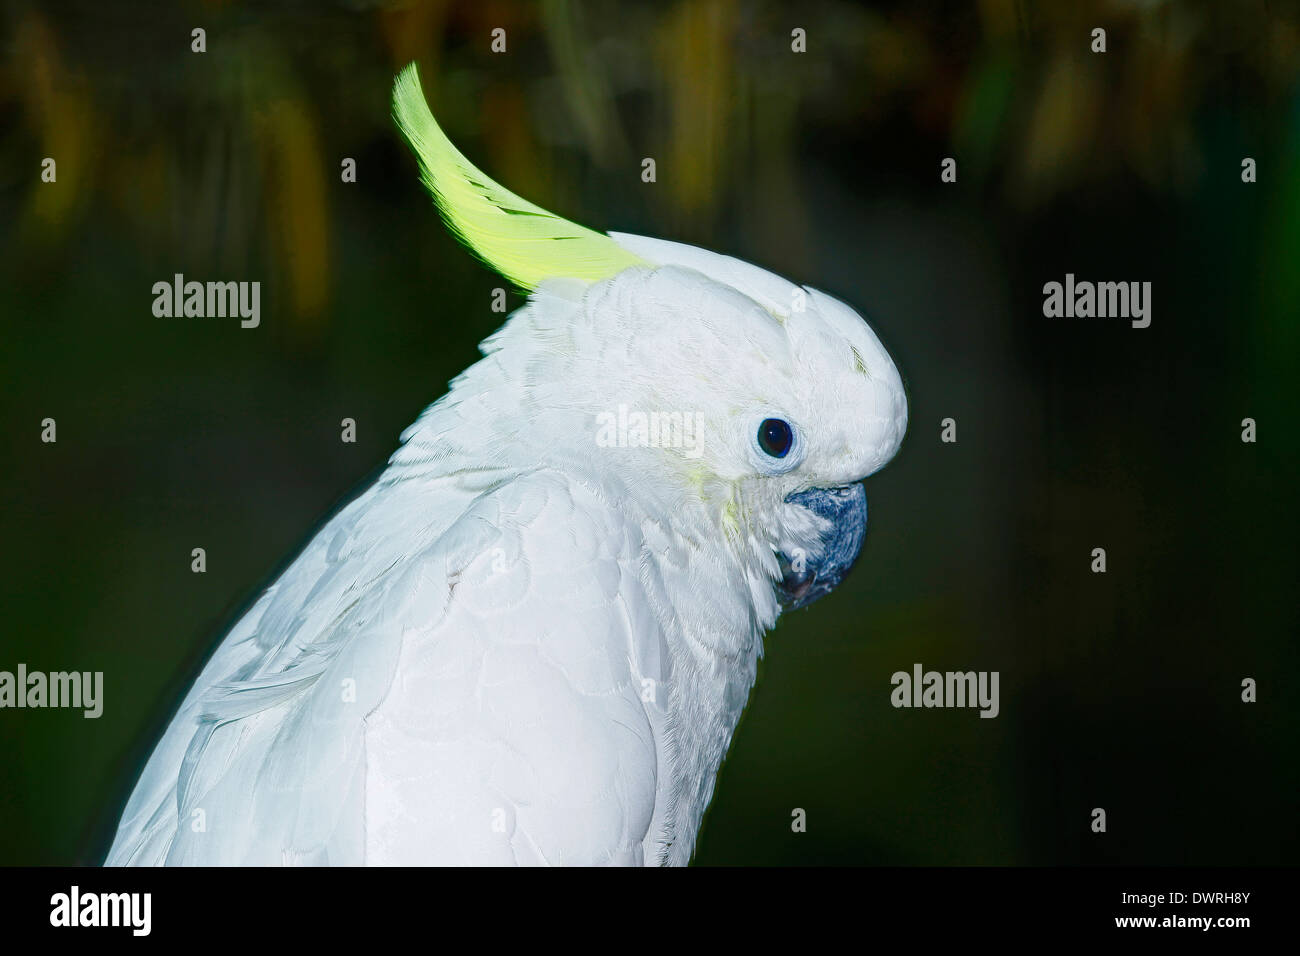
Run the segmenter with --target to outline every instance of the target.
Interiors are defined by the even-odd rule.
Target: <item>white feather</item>
[[[717,773],[754,680],[764,632],[776,620],[774,549],[817,535],[806,511],[783,504],[792,491],[860,480],[894,454],[906,426],[906,405],[897,371],[870,329],[847,307],[811,290],[806,310],[790,309],[794,285],[744,263],[670,243],[619,235],[616,242],[663,267],[631,268],[601,283],[546,282],[484,347],[485,356],[412,426],[378,482],[332,519],[226,637],[186,698],[139,779],[108,857],[109,864],[686,863]],[[678,447],[599,447],[595,418],[620,406],[699,415],[704,455]],[[809,452],[800,468],[777,478],[753,473],[745,422],[763,408],[778,410],[800,426]]]

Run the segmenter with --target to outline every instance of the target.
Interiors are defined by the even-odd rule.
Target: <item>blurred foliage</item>
[[[436,116],[471,159],[522,196],[587,225],[701,243],[831,291],[868,313],[909,381],[913,431],[897,462],[868,484],[873,524],[860,568],[835,597],[780,624],[699,846],[701,862],[1049,863],[1276,862],[1294,859],[1296,770],[1296,575],[1293,429],[1300,304],[1300,7],[1290,3],[1139,0],[937,2],[484,2],[11,0],[0,14],[0,289],[9,346],[0,354],[10,464],[5,468],[0,665],[105,670],[109,709],[96,723],[72,714],[0,714],[0,862],[94,861],[103,850],[136,769],[208,647],[328,510],[384,461],[401,429],[476,355],[474,345],[501,321],[486,306],[496,281],[445,235],[388,118],[395,71],[418,59]],[[1067,273],[1156,283],[1152,329],[1043,321],[1040,287]],[[154,320],[149,288],[174,274],[263,281],[263,326],[253,334],[212,322]],[[1001,670],[1003,716],[891,709],[887,676],[912,664]],[[1092,806],[1112,808],[1112,835],[1093,839],[1084,821]],[[1261,703],[1243,709],[1235,689],[1246,674],[1260,678]],[[1113,569],[1092,577],[1084,556],[1104,541]],[[336,424],[346,414],[361,423],[358,445],[339,445]],[[33,444],[44,416],[59,419],[58,445]],[[958,417],[959,444],[938,444],[937,421]],[[1241,417],[1260,421],[1259,446],[1236,440]],[[188,573],[195,543],[208,547],[209,573]],[[938,182],[942,157],[958,157],[959,183]],[[1258,159],[1260,183],[1240,182],[1241,157]],[[809,810],[809,833],[789,833],[794,806]],[[57,186],[40,182],[42,158],[57,158]],[[358,183],[340,182],[342,158],[358,160]],[[1108,30],[1104,56],[1088,50],[1096,26]],[[507,29],[507,53],[490,52],[493,28]],[[192,28],[207,30],[207,53],[191,53]],[[639,180],[645,156],[657,159],[657,183]],[[808,53],[791,53],[793,28],[806,29]]]
[[[25,194],[16,240],[24,245],[64,240],[83,217],[113,212],[132,241],[159,254],[185,246],[239,269],[258,264],[287,277],[293,314],[318,323],[330,293],[331,180],[337,179],[337,154],[393,139],[384,102],[393,73],[411,59],[421,61],[440,121],[503,181],[540,202],[581,206],[591,168],[636,209],[635,219],[651,232],[703,238],[746,197],[785,187],[782,210],[799,201],[788,186],[801,123],[877,126],[904,122],[963,158],[962,175],[990,182],[1018,205],[1041,206],[1060,194],[1127,170],[1155,190],[1185,194],[1208,175],[1210,158],[1192,127],[1208,102],[1230,90],[1259,109],[1237,118],[1249,134],[1293,93],[1300,64],[1300,8],[1292,4],[1116,0],[1068,4],[1014,0],[862,6],[836,1],[785,5],[716,0],[672,3],[452,3],[441,0],[245,3],[233,0],[138,5],[108,14],[98,2],[19,3],[6,12],[9,51],[0,88],[0,106],[11,119],[3,146],[9,189]],[[766,234],[806,246],[806,224],[754,214]],[[49,190],[28,173],[33,155],[58,156],[61,189]],[[640,156],[655,156],[664,175],[653,195],[632,185]],[[197,24],[208,32],[211,47],[201,58],[190,52],[189,31]],[[489,53],[490,30],[508,28],[508,55]],[[1089,52],[1089,30],[1107,29],[1108,54]],[[810,53],[789,51],[792,26],[807,30]],[[159,215],[182,205],[187,215]]]

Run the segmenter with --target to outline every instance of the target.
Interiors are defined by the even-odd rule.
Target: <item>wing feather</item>
[[[642,687],[664,680],[662,638],[636,579],[639,542],[622,518],[596,495],[549,472],[470,492],[438,516],[415,517],[428,507],[428,488],[381,484],[334,518],[231,632],[203,672],[141,776],[107,862],[113,864],[278,865],[461,862],[638,862],[644,857],[663,755],[655,750],[664,709]]]

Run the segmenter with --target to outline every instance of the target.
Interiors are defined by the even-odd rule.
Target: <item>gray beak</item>
[[[778,554],[783,578],[777,586],[778,595],[784,608],[790,610],[801,608],[829,593],[843,580],[856,560],[866,533],[867,503],[863,484],[857,483],[848,486],[828,489],[813,489],[789,495],[785,502],[800,505],[829,521],[831,526],[823,539],[821,555],[802,558]]]

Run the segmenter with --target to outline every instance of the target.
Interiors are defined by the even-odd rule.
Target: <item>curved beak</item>
[[[779,552],[778,557],[783,577],[777,586],[778,598],[787,610],[798,609],[831,592],[845,577],[858,557],[866,533],[867,517],[867,503],[863,484],[856,483],[848,486],[826,489],[813,489],[792,494],[785,499],[787,503],[800,505],[830,522],[830,527],[823,539],[820,555],[812,556],[790,556]]]

